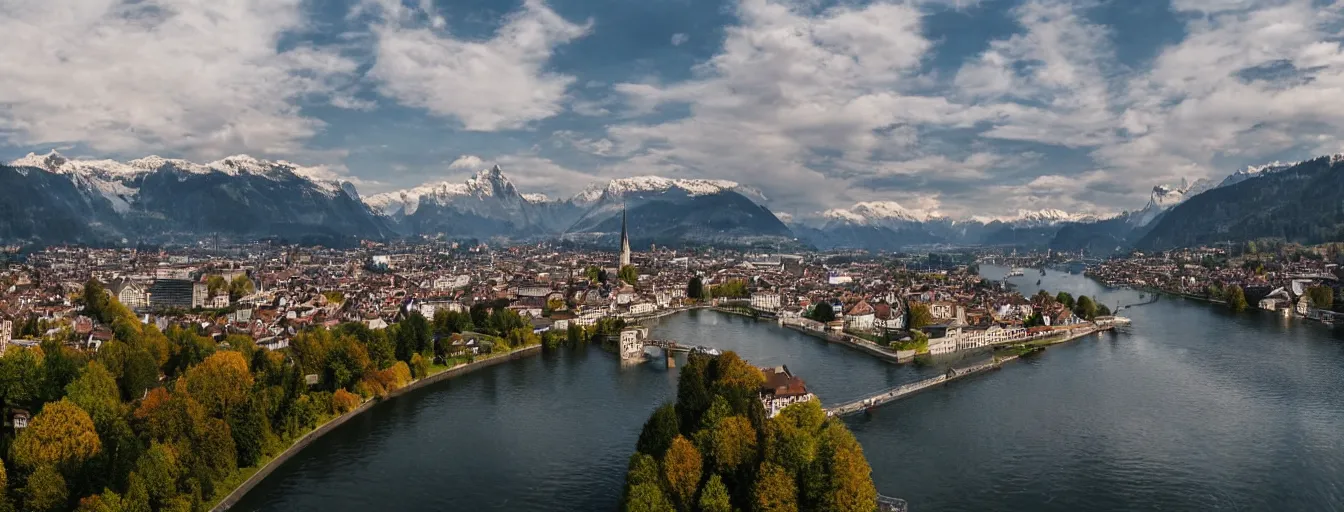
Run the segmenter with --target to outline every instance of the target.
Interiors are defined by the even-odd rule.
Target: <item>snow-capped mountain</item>
[[[84,220],[93,230],[35,224],[7,230],[15,238],[65,239],[64,234],[74,234],[78,240],[114,239],[149,234],[187,235],[220,234],[254,237],[298,237],[322,244],[348,237],[379,237],[385,234],[385,225],[359,201],[353,184],[335,179],[325,169],[299,166],[285,161],[270,161],[239,155],[204,164],[152,156],[128,161],[71,159],[54,152],[44,155],[30,154],[3,167],[12,185],[21,188],[40,183],[50,185],[56,177],[72,186],[44,186],[21,198],[19,204],[46,203],[85,206],[72,209],[70,215],[97,214],[98,218]]]
[[[1033,228],[1051,226],[1067,223],[1095,222],[1099,217],[1090,213],[1071,213],[1058,209],[1043,209],[1041,210],[1019,210],[1015,215],[999,219],[1000,221],[1018,228]]]
[[[570,199],[571,203],[582,206],[591,205],[605,199],[617,199],[630,195],[635,195],[664,192],[677,189],[692,197],[717,194],[729,191],[735,192],[761,203],[766,199],[760,192],[732,181],[705,179],[679,179],[654,176],[638,176],[634,177],[613,179],[604,183],[600,182],[591,185]]]
[[[1300,164],[1302,162],[1295,162],[1285,163],[1277,161],[1262,165],[1253,165],[1237,171],[1228,176],[1218,184],[1218,188],[1230,186],[1250,179],[1259,177],[1284,170]]]
[[[498,165],[481,171],[461,183],[440,182],[404,190],[373,195],[365,198],[365,203],[374,210],[386,216],[409,234],[442,234],[450,236],[488,237],[499,236],[531,236],[545,234],[560,228],[563,221],[548,213],[541,196],[527,197],[519,192]]]
[[[837,222],[864,225],[885,225],[924,222],[936,217],[934,213],[925,211],[908,209],[894,201],[859,202],[847,209],[831,209],[820,213],[820,220],[827,224]]]
[[[1186,200],[1214,187],[1211,181],[1202,178],[1192,184],[1183,178],[1181,184],[1174,186],[1165,184],[1154,186],[1150,196],[1150,201],[1141,209],[1131,214],[1128,222],[1135,227],[1141,227],[1146,226],[1164,212]]]

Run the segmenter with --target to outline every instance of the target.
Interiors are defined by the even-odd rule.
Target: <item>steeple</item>
[[[623,201],[622,210],[621,241],[620,268],[631,264],[631,253],[627,225],[627,217],[625,204]]]

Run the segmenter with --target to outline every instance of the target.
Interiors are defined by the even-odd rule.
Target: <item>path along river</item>
[[[848,421],[871,462],[879,491],[907,499],[914,511],[1344,510],[1344,340],[1325,326],[1256,312],[1233,316],[1211,305],[1165,297],[1157,303],[1123,311],[1135,321],[1127,333],[1097,335],[1052,348],[1033,359],[1014,362],[997,371],[936,388]],[[247,495],[234,509],[276,511],[455,510],[616,511],[626,464],[642,424],[652,409],[675,396],[676,372],[652,363],[623,368],[612,354],[590,350],[534,357],[493,367],[421,389],[378,405],[310,445]],[[756,365],[788,364],[827,403],[835,403],[935,374],[950,365],[968,364],[984,354],[922,366],[894,366],[768,323],[705,310],[671,316],[654,325],[654,336],[734,350]],[[1105,289],[1083,276],[1031,271],[1010,280],[1028,295],[1040,288],[1092,296],[1111,306],[1139,302],[1138,292]],[[984,266],[982,274],[999,279],[1007,269]]]

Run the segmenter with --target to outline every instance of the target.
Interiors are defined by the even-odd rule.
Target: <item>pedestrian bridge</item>
[[[842,416],[854,414],[897,400],[931,387],[953,380],[985,371],[999,368],[1001,364],[1016,357],[1012,356],[1004,359],[963,368],[952,368],[938,376],[880,391],[855,400],[824,409],[828,416]]]
[[[666,352],[698,352],[713,355],[719,355],[720,351],[712,347],[696,345],[682,344],[672,340],[656,339],[645,339],[642,342],[645,347],[656,347],[662,349]]]

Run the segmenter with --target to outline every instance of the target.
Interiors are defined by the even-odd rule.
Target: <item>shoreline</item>
[[[402,388],[389,393],[386,397],[381,399],[375,398],[367,400],[351,411],[330,419],[302,436],[283,451],[277,454],[268,462],[211,508],[210,512],[225,512],[235,505],[249,492],[262,482],[276,469],[318,439],[353,418],[362,414],[378,404],[395,398],[411,391],[448,379],[485,368],[540,353],[542,349],[541,344],[518,349],[506,354],[471,363],[467,363],[453,367],[415,381]]]

